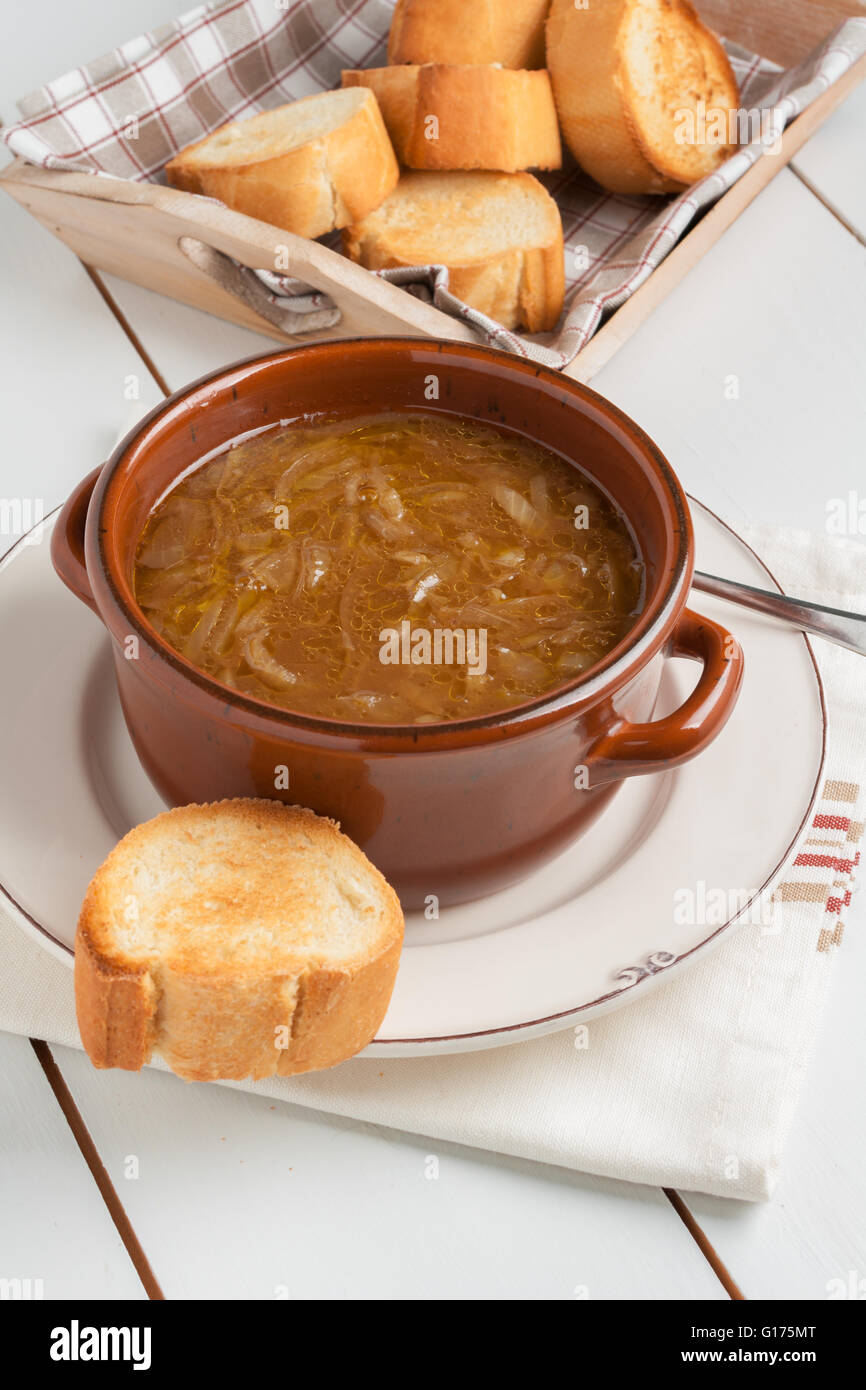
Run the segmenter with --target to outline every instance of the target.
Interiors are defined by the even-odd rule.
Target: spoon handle
[[[696,571],[693,577],[693,587],[721,598],[726,599],[810,633],[820,636],[866,656],[866,615],[836,609],[775,593]]]

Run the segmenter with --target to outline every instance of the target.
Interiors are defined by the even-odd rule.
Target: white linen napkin
[[[773,934],[750,922],[731,930],[716,949],[638,1001],[588,1023],[587,1046],[576,1047],[574,1030],[478,1053],[405,1060],[354,1059],[329,1072],[257,1083],[226,1083],[271,1097],[428,1136],[616,1178],[753,1200],[770,1197],[821,1015],[833,962],[843,944],[843,917],[850,898],[863,828],[866,773],[866,668],[861,657],[819,640],[815,646],[827,697],[830,733],[825,780],[806,838],[776,884]],[[70,970],[26,938],[0,906],[0,1029],[79,1048]],[[787,590],[828,605],[866,612],[866,548],[861,543],[769,528],[751,528],[744,534]]]

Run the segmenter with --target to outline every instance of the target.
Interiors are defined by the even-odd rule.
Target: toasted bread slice
[[[562,166],[558,123],[549,76],[545,70],[518,71],[487,65],[452,65],[426,64],[343,71],[343,87],[367,86],[374,92],[400,163],[415,169],[475,169],[517,171],[531,168],[554,169]]]
[[[561,218],[554,200],[530,173],[463,172],[413,172],[404,174],[397,188],[373,214],[343,231],[344,250],[354,260],[371,269],[437,264],[448,267],[450,289],[457,297],[509,328],[523,327],[533,332],[554,328],[561,311],[564,293],[564,262]]]
[[[419,64],[436,63],[476,64],[498,63],[505,67],[519,69],[544,67],[544,22],[551,0],[397,0],[388,42],[388,60],[390,64],[407,63]]]
[[[180,152],[166,166],[167,181],[176,188],[216,198],[232,208],[304,237],[314,238],[363,217],[381,202],[398,182],[399,168],[373,92],[365,88],[319,93],[241,121],[231,122]]]
[[[397,897],[380,873],[334,823],[305,809],[265,800],[239,799],[173,809],[135,828],[120,841],[91,881],[79,917],[75,955],[75,992],[79,1028],[86,1051],[95,1066],[139,1070],[156,1051],[178,1075],[190,1080],[260,1078],[330,1067],[352,1056],[371,1040],[386,1011],[396,975],[403,934],[403,916]]]
[[[553,0],[547,24],[547,59],[564,139],[582,167],[608,191],[638,194],[677,191],[712,172],[730,154],[729,113],[737,107],[738,86],[721,43],[700,21],[687,0],[593,0],[588,9],[576,9],[572,0]]]

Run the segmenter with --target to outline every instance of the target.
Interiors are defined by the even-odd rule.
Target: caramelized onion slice
[[[579,675],[615,642],[641,604],[641,574],[633,546],[605,498],[578,471],[542,457],[532,444],[470,421],[414,415],[401,419],[310,422],[252,436],[182,481],[147,524],[136,563],[136,596],[156,627],[177,650],[199,653],[196,664],[244,692],[295,710],[382,723],[446,720],[505,707]],[[488,674],[470,676],[462,664],[380,668],[378,634],[407,620],[415,627],[487,630]],[[575,528],[573,506],[586,500],[592,512],[589,529]]]
[[[539,473],[532,476],[530,480],[530,501],[538,513],[548,511],[548,500],[547,479],[543,473]]]
[[[404,509],[402,500],[398,492],[388,481],[380,465],[374,464],[368,470],[370,479],[376,488],[379,507],[386,517],[393,521],[398,521],[403,517]]]
[[[243,645],[244,656],[250,668],[269,684],[281,688],[288,688],[297,682],[297,676],[276,660],[267,648],[264,633],[258,632],[247,638]]]
[[[288,544],[246,562],[244,567],[255,581],[276,592],[290,592],[298,577],[299,559],[296,549]]]
[[[544,681],[547,669],[544,662],[538,657],[531,653],[511,650],[507,648],[498,648],[503,670],[506,676],[519,683],[526,683],[533,684]]]
[[[331,555],[330,548],[325,544],[304,540],[302,544],[299,570],[294,592],[296,597],[305,589],[310,592],[315,589],[329,572]]]
[[[495,483],[492,488],[493,497],[513,521],[531,537],[542,533],[544,524],[540,515],[528,500],[513,488],[501,483]]]
[[[385,542],[393,544],[402,543],[412,538],[412,532],[405,522],[401,523],[388,517],[375,505],[369,504],[364,507],[363,518],[365,523],[373,534]]]
[[[184,649],[184,653],[190,661],[199,662],[205,653],[218,654],[225,650],[235,629],[239,613],[239,601],[234,594],[220,593],[210,601],[192,631]]]
[[[557,668],[570,676],[578,675],[592,665],[597,658],[593,653],[586,651],[582,652],[569,652],[562,655],[557,662]]]
[[[172,568],[186,559],[188,554],[187,545],[170,522],[166,521],[156,528],[137,556],[137,563],[146,568],[156,570],[164,570]]]

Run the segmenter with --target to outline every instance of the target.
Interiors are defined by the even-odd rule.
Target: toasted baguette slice
[[[551,0],[397,0],[388,42],[388,63],[445,63],[468,64],[498,63],[505,67],[520,69],[544,67],[544,22]]]
[[[305,809],[265,800],[239,799],[173,809],[137,827],[121,840],[90,882],[77,927],[74,976],[78,1023],[86,1051],[95,1066],[139,1070],[156,1051],[178,1075],[190,1080],[260,1078],[332,1067],[367,1045],[385,1014],[396,975],[404,922],[397,897],[380,873],[334,823]]]
[[[359,219],[375,208],[397,183],[400,171],[373,92],[360,89],[320,93],[244,120],[229,123],[176,155],[165,168],[168,182],[176,188],[213,197],[242,212],[299,235],[314,238]]]
[[[600,184],[609,191],[636,194],[676,191],[712,172],[732,151],[727,137],[728,113],[738,105],[737,85],[726,54],[716,37],[702,25],[687,0],[593,0],[588,9],[576,9],[572,0],[553,0],[547,27],[547,59],[564,138],[579,163]]]
[[[531,168],[554,169],[562,166],[559,129],[549,76],[545,70],[515,71],[494,66],[426,64],[343,71],[343,87],[367,86],[374,92],[400,163],[415,169],[479,169],[515,171]]]
[[[344,250],[354,260],[371,269],[434,264],[448,266],[450,289],[457,297],[509,328],[523,327],[533,332],[555,327],[565,296],[562,227],[557,205],[539,182],[528,173],[460,172],[412,172],[403,175],[396,190],[365,220],[343,231]]]

